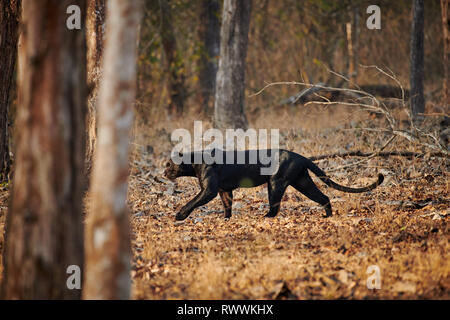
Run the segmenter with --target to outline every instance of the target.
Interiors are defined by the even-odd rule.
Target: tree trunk
[[[352,8],[351,21],[346,23],[347,46],[348,60],[347,73],[348,77],[353,83],[357,83],[358,70],[359,58],[359,38],[360,30],[359,23],[360,21],[359,8],[357,7]]]
[[[262,48],[263,50],[267,50],[269,46],[269,26],[268,28],[269,22],[269,0],[264,0],[262,8],[261,20],[260,31],[259,40],[262,44]]]
[[[244,111],[245,93],[245,80],[246,58],[251,7],[251,0],[225,0],[223,10],[222,18],[221,37],[219,67],[217,74],[214,113],[214,125],[218,128],[247,128],[248,124]]]
[[[358,82],[359,66],[359,46],[360,40],[359,42],[360,34],[360,12],[359,10],[356,6],[353,10],[353,17],[354,33],[353,37],[354,41],[353,47],[354,53],[354,64],[355,68],[353,76],[353,80],[356,84]]]
[[[97,102],[99,82],[102,74],[101,65],[103,48],[103,44],[105,28],[105,21],[106,5],[105,0],[88,0],[87,7],[86,23],[87,31],[87,73],[90,90],[88,101],[87,132],[87,140],[86,161],[87,177],[90,173],[92,164],[92,159],[96,142],[97,130],[96,120],[97,116]]]
[[[168,109],[168,115],[175,115],[179,116],[183,113],[185,100],[187,98],[187,94],[185,84],[185,78],[182,69],[184,69],[183,62],[177,51],[177,47],[176,40],[172,23],[172,14],[170,6],[170,0],[160,0],[161,8],[161,38],[166,60],[166,72],[169,78],[169,89],[170,99]]]
[[[98,133],[97,146],[95,152],[92,182],[92,204],[86,223],[86,264],[84,298],[89,299],[128,299],[130,295],[130,262],[131,258],[129,220],[126,200],[127,198],[129,150],[129,135],[133,118],[133,105],[135,97],[136,57],[136,48],[137,28],[139,21],[140,8],[138,0],[109,0],[107,10],[107,26],[104,53],[103,71],[104,75],[100,86],[98,110]]]
[[[347,45],[348,62],[348,66],[347,71],[348,77],[353,79],[353,74],[355,71],[355,64],[354,51],[353,44],[352,29],[352,25],[354,25],[350,22],[347,22],[346,25]]]
[[[9,139],[8,116],[10,95],[14,77],[14,73],[17,53],[18,29],[20,14],[21,0],[12,0],[8,3],[5,1],[0,1],[0,24],[2,27],[0,31],[0,57],[2,57],[0,63],[0,182],[7,181],[10,169],[9,144]]]
[[[69,265],[83,266],[82,194],[84,187],[83,175],[79,174],[84,167],[86,92],[86,51],[84,30],[69,30],[66,26],[67,6],[74,4],[85,10],[85,0],[49,0],[43,1],[23,0],[22,27],[19,49],[18,102],[15,136],[17,143],[13,186],[10,201],[11,205],[7,215],[4,259],[5,267],[3,289],[5,299],[76,299],[80,297],[80,290],[70,290],[65,283],[70,275],[66,273]]]
[[[219,0],[203,0],[200,27],[200,38],[203,45],[202,56],[200,62],[200,71],[199,75],[201,88],[202,106],[203,110],[207,112],[211,109],[210,102],[214,98],[216,81],[216,77],[218,66],[218,58],[220,51],[220,23],[219,19],[220,9],[220,4]]]
[[[450,0],[441,0],[442,18],[443,31],[444,55],[443,59],[444,63],[444,71],[443,90],[443,94],[444,108],[448,111],[450,100]]]
[[[425,103],[423,90],[424,68],[424,0],[413,0],[413,20],[412,24],[411,47],[410,76],[411,108],[412,116],[415,121],[421,119],[420,113],[424,113],[425,109]]]

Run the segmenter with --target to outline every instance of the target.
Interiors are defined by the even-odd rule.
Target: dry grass
[[[168,122],[157,116],[146,126],[135,126],[135,148],[132,159],[129,194],[133,235],[133,296],[137,299],[268,299],[277,297],[307,299],[405,299],[450,299],[449,190],[448,161],[440,158],[407,159],[398,157],[386,159],[372,159],[366,164],[330,173],[331,177],[343,184],[358,185],[367,184],[375,178],[377,171],[383,170],[387,178],[382,186],[370,193],[350,195],[327,188],[320,182],[316,182],[332,200],[334,216],[327,219],[322,218],[322,209],[290,187],[285,194],[279,215],[274,219],[264,218],[268,202],[265,187],[238,190],[234,192],[233,218],[224,222],[221,203],[218,198],[193,212],[185,222],[177,224],[174,220],[175,211],[198,192],[197,182],[192,178],[179,178],[175,185],[160,180],[162,165],[167,158],[171,147],[169,140],[171,130],[181,127],[192,129],[193,115],[178,121]],[[281,147],[290,149],[307,156],[346,150],[373,151],[383,144],[386,138],[357,128],[378,124],[379,119],[366,120],[369,115],[346,108],[325,111],[320,108],[299,111],[287,108],[275,111],[266,110],[264,116],[251,115],[253,128],[280,128],[282,136]],[[371,265],[379,266],[381,273],[381,290],[368,290],[366,269]],[[8,190],[0,191],[0,231],[4,228]],[[335,159],[317,162],[325,171],[342,165],[352,159]],[[397,140],[387,149],[421,151],[419,147]],[[416,205],[430,200],[429,204],[421,208]]]
[[[198,191],[197,182],[192,178],[179,178],[175,185],[160,180],[161,169],[171,147],[166,136],[172,125],[192,129],[192,121],[185,117],[182,123],[169,124],[158,120],[152,129],[136,130],[143,135],[135,137],[139,145],[136,149],[130,182],[129,199],[132,210],[134,260],[133,265],[134,298],[139,299],[268,299],[276,297],[284,285],[289,289],[280,296],[304,299],[427,298],[450,299],[449,206],[448,161],[438,158],[409,159],[394,157],[387,159],[372,159],[365,165],[334,172],[330,175],[339,182],[350,185],[362,185],[374,180],[377,171],[382,170],[387,177],[384,184],[372,192],[354,195],[340,193],[325,187],[321,182],[317,182],[320,187],[332,200],[334,216],[328,219],[321,218],[322,209],[290,187],[283,199],[280,214],[274,219],[263,218],[268,204],[265,186],[234,191],[233,218],[224,222],[221,203],[219,198],[193,212],[184,223],[174,223],[174,213]],[[300,111],[286,108],[252,120],[252,127],[281,128],[283,147],[307,155],[329,153],[345,149],[371,151],[382,145],[386,138],[357,128],[382,121],[377,119],[364,122],[368,115],[346,108],[325,111],[319,108]],[[368,290],[366,269],[371,265],[379,265],[382,281],[380,290]],[[350,159],[335,159],[317,163],[326,170],[347,163]],[[398,142],[388,147],[394,150],[407,149],[420,152],[420,148]],[[158,150],[150,154],[142,152],[148,143]],[[415,208],[414,203],[433,201],[422,208]],[[164,135],[158,135],[164,127]]]

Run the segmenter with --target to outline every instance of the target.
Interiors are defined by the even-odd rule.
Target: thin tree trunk
[[[245,72],[248,36],[251,8],[251,0],[225,0],[223,10],[222,18],[221,37],[219,67],[216,82],[216,88],[214,112],[214,123],[217,128],[247,128],[248,124],[244,111],[245,96]]]
[[[210,104],[211,100],[214,99],[216,79],[216,76],[218,68],[218,58],[220,51],[220,22],[219,18],[220,10],[220,0],[203,0],[200,26],[200,38],[203,45],[202,56],[200,62],[200,71],[199,76],[200,80],[203,111],[207,112],[211,109]]]
[[[172,22],[172,14],[170,6],[170,0],[159,0],[161,7],[161,38],[166,60],[166,69],[169,79],[169,89],[170,99],[168,109],[168,115],[181,115],[184,110],[184,105],[187,95],[185,84],[185,76],[181,70],[184,69],[182,60],[177,51],[177,45]]]
[[[86,261],[85,284],[83,297],[87,299],[128,299],[130,295],[130,263],[131,258],[129,220],[126,200],[128,183],[129,142],[129,136],[133,118],[133,105],[135,97],[136,57],[136,42],[140,11],[140,0],[108,0],[106,41],[104,51],[103,72],[104,74],[99,93],[98,116],[98,135],[92,182],[92,200],[91,209],[86,220]]]
[[[88,100],[87,133],[86,167],[87,171],[87,177],[90,174],[96,141],[97,131],[97,126],[96,122],[97,114],[97,103],[99,82],[102,74],[101,66],[105,26],[106,5],[105,0],[88,0],[87,7],[86,23],[87,31],[87,68],[88,82],[90,89]]]
[[[21,0],[12,0],[8,3],[5,1],[0,1],[0,25],[2,26],[0,32],[0,94],[0,182],[7,181],[10,169],[9,144],[9,133],[8,120],[9,104],[12,86],[14,78],[14,73],[17,53],[18,31],[21,4]]]
[[[75,299],[80,297],[80,290],[71,290],[66,286],[68,265],[83,266],[82,194],[84,187],[83,175],[79,174],[84,168],[86,92],[86,51],[84,30],[69,30],[66,26],[67,6],[74,4],[85,10],[85,0],[23,0],[23,25],[19,48],[18,103],[15,136],[17,140],[14,179],[6,225],[6,242],[3,260],[5,264],[3,291],[6,299]]]
[[[444,55],[443,59],[444,63],[443,95],[444,106],[447,111],[450,103],[450,0],[441,0],[442,20],[443,31]]]
[[[268,27],[269,23],[269,0],[264,0],[262,8],[261,20],[260,33],[259,39],[262,44],[262,48],[263,50],[267,50],[269,46],[269,31]]]
[[[359,68],[359,46],[360,40],[359,42],[360,32],[360,14],[359,9],[360,8],[356,7],[353,10],[353,16],[354,22],[353,20],[354,30],[353,40],[354,60],[354,67],[355,67],[353,79],[353,80],[356,84],[358,80]]]
[[[353,74],[355,71],[355,66],[353,42],[352,31],[352,22],[347,22],[346,25],[347,44],[348,62],[348,68],[347,72],[349,77],[353,78]]]
[[[359,36],[360,32],[359,23],[360,20],[359,9],[358,7],[353,7],[350,22],[346,23],[347,49],[348,56],[347,65],[347,75],[355,84],[357,81],[359,57],[358,53],[359,49]]]
[[[413,17],[411,41],[411,49],[410,47],[411,55],[410,76],[411,108],[412,116],[415,121],[421,118],[419,114],[425,112],[425,104],[423,88],[424,70],[424,0],[413,0]]]

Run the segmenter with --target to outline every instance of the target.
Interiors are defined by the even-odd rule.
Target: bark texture
[[[21,4],[21,0],[13,0],[9,1],[0,1],[0,25],[2,26],[0,30],[0,55],[1,59],[0,64],[0,182],[7,181],[10,169],[9,142],[9,134],[8,117],[10,98],[14,75],[17,53],[18,31]]]
[[[218,68],[218,59],[220,51],[220,22],[219,18],[220,12],[220,4],[219,0],[202,0],[202,9],[199,33],[203,48],[200,63],[200,71],[199,75],[201,88],[201,94],[203,111],[207,112],[213,108],[209,105],[214,98],[217,72]]]
[[[251,8],[251,0],[225,0],[222,15],[221,38],[219,66],[216,81],[216,87],[214,111],[214,125],[218,128],[222,129],[229,128],[247,128],[248,124],[244,111],[245,95],[245,79],[246,59]]]
[[[450,0],[441,0],[442,19],[443,33],[443,40],[444,46],[443,50],[444,52],[443,61],[444,69],[443,92],[443,96],[444,106],[447,111],[450,103]]]
[[[101,66],[105,28],[106,10],[106,5],[105,0],[87,0],[87,14],[86,18],[87,36],[87,68],[88,82],[90,89],[88,100],[87,133],[88,131],[87,140],[86,165],[88,176],[91,170],[92,160],[96,143],[97,129],[97,103],[99,82],[102,74]]]
[[[421,117],[418,115],[425,112],[425,102],[423,89],[424,69],[424,0],[413,0],[413,16],[411,40],[410,51],[411,51],[410,68],[410,75],[411,109],[413,119],[418,121]]]
[[[91,208],[86,223],[86,261],[85,284],[83,297],[87,299],[128,299],[130,295],[130,261],[131,257],[130,240],[130,229],[126,199],[127,200],[129,148],[129,136],[133,118],[133,105],[135,97],[136,57],[136,49],[137,27],[139,22],[140,12],[140,0],[109,0],[107,11],[107,25],[103,67],[103,79],[100,85],[98,111],[98,133],[97,146],[95,152],[92,182],[92,199]]]
[[[86,51],[84,30],[69,30],[66,26],[66,8],[73,3],[85,10],[85,0],[74,0],[23,0],[21,35],[19,49],[18,104],[16,123],[16,158],[11,203],[6,222],[6,244],[4,254],[5,271],[3,287],[4,297],[8,299],[80,299],[80,290],[69,290],[66,285],[67,277],[66,270],[69,265],[83,266],[82,194],[84,187],[83,175],[85,140],[86,80]]]

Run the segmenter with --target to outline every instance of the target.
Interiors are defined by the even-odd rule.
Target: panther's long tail
[[[359,188],[353,188],[340,185],[335,182],[328,177],[325,172],[316,165],[311,161],[307,158],[307,168],[311,171],[326,184],[331,187],[337,190],[349,193],[359,193],[366,192],[372,190],[382,183],[385,177],[380,173],[378,176],[378,179],[379,180],[368,186]]]

